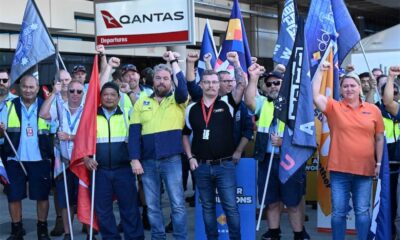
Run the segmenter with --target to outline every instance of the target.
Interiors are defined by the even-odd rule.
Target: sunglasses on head
[[[83,90],[74,89],[70,89],[69,92],[69,93],[74,94],[72,93],[82,94]]]
[[[282,81],[271,81],[273,82],[268,82],[264,83],[266,84],[266,87],[271,87],[273,83],[274,86],[280,86],[281,82]]]
[[[5,79],[0,79],[0,83],[1,82],[4,84],[8,82],[10,80],[7,78],[3,78]]]

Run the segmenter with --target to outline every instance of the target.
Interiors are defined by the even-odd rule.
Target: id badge
[[[31,127],[27,127],[26,129],[26,133],[28,137],[32,137],[33,135],[33,128]]]
[[[208,129],[204,129],[203,132],[203,140],[209,140],[209,138],[210,130]]]

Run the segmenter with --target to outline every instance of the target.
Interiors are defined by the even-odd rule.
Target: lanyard
[[[28,121],[28,125],[30,125],[30,119],[35,111],[37,107],[36,103],[35,102],[32,108],[30,112],[29,110],[29,114],[27,111],[25,106],[20,107],[22,108],[23,115],[24,114]]]
[[[201,101],[202,112],[203,118],[205,122],[206,126],[206,128],[208,128],[208,124],[210,120],[212,112],[213,112],[213,109],[215,101],[210,105],[208,113],[206,113],[206,109],[203,99]]]
[[[70,133],[72,134],[76,124],[78,120],[79,119],[82,112],[82,108],[78,111],[77,115],[72,123],[71,122],[71,117],[69,111],[66,111],[67,115],[68,125],[70,129]]]

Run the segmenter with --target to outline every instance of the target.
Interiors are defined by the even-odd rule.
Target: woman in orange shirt
[[[384,130],[384,126],[380,110],[375,105],[364,102],[360,99],[361,86],[359,77],[353,72],[346,74],[340,82],[340,91],[342,96],[342,100],[338,101],[320,94],[320,90],[323,73],[330,68],[330,63],[323,63],[315,74],[313,81],[313,93],[314,103],[318,109],[322,111],[327,119],[330,131],[330,145],[328,161],[328,169],[330,172],[332,211],[331,223],[333,234],[333,239],[345,239],[346,218],[349,208],[349,201],[351,195],[353,203],[356,219],[356,227],[358,239],[367,239],[370,223],[370,200],[373,177],[379,175],[380,164],[382,157],[384,140],[383,136]]]

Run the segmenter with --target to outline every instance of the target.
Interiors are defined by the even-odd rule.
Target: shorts
[[[279,168],[280,158],[273,158],[272,168],[270,173],[270,177],[267,190],[265,202],[266,205],[277,202],[283,202],[286,206],[291,207],[296,207],[300,202],[302,198],[305,193],[306,182],[305,173],[305,167],[302,167],[291,176],[285,184],[281,183],[279,176]],[[259,203],[261,203],[265,184],[266,178],[268,172],[269,160],[270,156],[268,153],[263,161],[258,161],[258,181],[257,179]]]
[[[69,201],[69,205],[72,206],[76,204],[77,202],[79,183],[79,179],[75,174],[71,172],[69,168],[67,170],[66,168],[67,184],[68,193]],[[57,196],[57,200],[60,208],[66,209],[67,207],[66,194],[65,195],[64,178],[62,173],[61,173],[59,178],[55,180]]]
[[[19,162],[14,160],[8,160],[6,169],[10,182],[5,188],[5,192],[8,198],[8,202],[12,202],[19,201],[27,197],[27,181],[29,188],[29,199],[39,201],[48,200],[50,190],[51,186],[51,179],[50,175],[51,169],[51,165],[50,161],[46,160],[36,161],[24,161],[22,162],[27,172],[27,177],[22,169]]]

